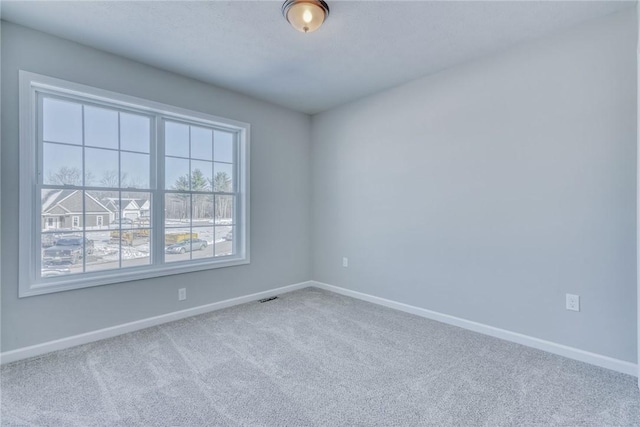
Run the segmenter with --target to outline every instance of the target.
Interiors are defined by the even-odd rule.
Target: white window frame
[[[20,134],[20,196],[19,205],[20,215],[19,228],[21,237],[19,241],[19,297],[24,297],[95,286],[246,264],[250,263],[249,173],[250,169],[249,148],[250,124],[169,105],[20,70],[19,74]],[[86,101],[102,103],[122,108],[132,109],[155,116],[157,143],[161,133],[159,128],[166,119],[175,119],[225,130],[236,134],[237,144],[236,184],[237,188],[236,221],[234,232],[235,253],[230,256],[168,263],[164,263],[163,237],[164,233],[163,209],[164,197],[160,197],[164,190],[158,186],[148,191],[153,195],[152,217],[153,229],[156,237],[152,242],[156,256],[151,265],[47,278],[41,278],[38,270],[41,248],[37,246],[41,227],[41,212],[38,211],[37,177],[38,169],[36,156],[38,152],[37,128],[37,92],[80,98]],[[164,174],[164,160],[152,159],[151,172],[157,175]],[[159,181],[152,176],[152,183]]]
[[[72,217],[72,225],[71,223],[72,228],[80,228],[80,216],[75,215],[73,216]]]
[[[96,226],[99,227],[103,227],[104,223],[104,217],[101,215],[97,215],[96,218]]]

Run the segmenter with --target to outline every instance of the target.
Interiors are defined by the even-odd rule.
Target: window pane
[[[192,250],[192,259],[197,259],[212,258],[214,253],[214,228],[210,226],[208,227],[193,227],[193,233],[198,236],[193,238],[191,244]]]
[[[124,152],[121,152],[121,188],[137,188],[146,189],[150,188],[150,155],[146,154],[140,154]]]
[[[181,228],[175,232],[189,232],[191,207],[191,194],[171,193],[165,195],[165,228]]]
[[[43,230],[43,232],[41,235],[41,248],[45,249],[46,248],[50,247],[55,246],[56,242],[58,238],[61,234],[58,232],[51,232],[48,230]]]
[[[235,209],[235,196],[229,196],[225,195],[223,196],[217,195],[215,198],[215,224],[233,224],[234,213]]]
[[[191,233],[188,228],[184,230],[173,229],[165,231],[165,262],[173,262],[190,260],[191,258],[192,239],[197,239],[198,233]],[[201,242],[195,241],[196,245]]]
[[[116,235],[115,239],[109,230],[97,232],[86,232],[87,239],[92,242],[87,247],[91,247],[88,251],[86,260],[85,271],[89,272],[115,269],[119,269],[119,242]]]
[[[233,165],[224,163],[214,163],[214,192],[234,192],[233,171]]]
[[[191,191],[211,191],[211,185],[213,177],[213,163],[204,161],[192,160],[191,163],[191,168],[192,172],[191,177]]]
[[[103,199],[103,204],[108,207],[112,214],[112,218],[109,224],[109,228],[113,230],[117,230],[121,228],[125,229],[132,228],[132,221],[128,219],[122,215],[126,212],[125,207],[127,206],[123,206],[121,201],[119,191],[114,195],[109,195],[107,198]]]
[[[70,228],[66,229],[62,228],[63,215],[61,215],[56,202],[66,196],[63,190],[41,190],[41,226],[40,245],[43,250],[56,245],[57,239],[65,235],[65,230],[71,230]]]
[[[165,247],[165,262],[185,261],[193,258],[193,252],[200,252],[194,257],[198,258],[213,257],[213,250],[206,238],[213,235],[213,228],[194,228],[193,232],[178,236],[177,233],[168,233],[165,237],[166,244]]]
[[[151,247],[150,230],[136,230],[133,234],[133,239],[126,242],[123,242],[121,251],[122,263],[123,268],[149,265],[151,262],[150,249]]]
[[[117,111],[89,106],[85,106],[84,113],[84,123],[85,137],[84,141],[85,145],[107,148],[118,149],[118,115]]]
[[[150,192],[139,192],[123,191],[121,194],[121,206],[122,208],[120,217],[123,230],[124,229],[141,229],[151,227],[152,200]]]
[[[189,245],[188,237],[187,239],[178,241],[178,242],[171,244],[165,246],[165,262],[168,263],[174,262],[185,261],[190,260],[190,252],[188,251]]]
[[[66,230],[71,230],[71,224],[68,218],[68,213],[65,207],[67,203],[65,201],[71,194],[78,190],[61,190],[43,189],[41,192],[41,227],[42,231],[53,233]],[[49,235],[42,243],[43,247],[55,245],[55,236]]]
[[[148,117],[125,113],[120,113],[120,149],[140,152],[149,153],[150,141],[150,120]]]
[[[85,199],[85,208],[84,223],[85,229],[90,231],[103,230],[105,234],[109,231],[110,224],[115,218],[115,205],[109,201],[117,197],[118,193],[116,192],[102,191],[87,191]]]
[[[209,129],[191,126],[191,158],[194,158],[206,160],[213,160],[213,147],[212,130]]]
[[[233,255],[233,249],[234,231],[235,227],[229,226],[215,226],[215,257]]]
[[[165,155],[175,156],[189,158],[189,126],[183,124],[172,122],[165,122]]]
[[[213,224],[214,212],[214,195],[192,195],[192,210],[193,226],[201,226],[207,224]]]
[[[78,186],[82,185],[82,148],[57,144],[43,143],[43,184],[66,185],[74,185]]]
[[[58,233],[46,232],[41,235],[42,250],[41,248],[41,277],[45,278],[50,277],[55,277],[82,272],[81,258],[77,257],[80,253],[76,250],[72,252],[68,245],[57,245],[58,239],[63,243],[67,243],[69,238],[75,238],[79,236],[78,234],[68,233]]]
[[[117,187],[118,165],[118,151],[92,148],[85,148],[85,185],[90,186]]]
[[[81,104],[49,98],[43,98],[43,139],[46,141],[82,145],[82,108]]]
[[[221,162],[234,163],[234,140],[235,135],[232,133],[221,131],[214,131],[214,161]]]
[[[150,229],[139,229],[124,227],[121,230],[115,229],[109,232],[110,240],[114,243],[118,244],[120,243],[124,246],[131,246],[138,245],[140,240],[148,239],[150,235]]]
[[[112,214],[112,219],[109,224],[109,228],[113,230],[121,229],[126,230],[137,228],[149,227],[149,223],[147,217],[150,212],[149,208],[151,204],[149,200],[137,201],[135,199],[142,199],[150,197],[147,193],[132,195],[128,192],[116,193],[116,195],[110,194],[103,199],[103,204],[108,207]],[[144,220],[139,219],[144,215]]]
[[[189,191],[190,187],[189,176],[189,161],[185,159],[182,159],[167,157],[165,161],[165,188],[174,190]]]
[[[79,229],[82,225],[83,208],[82,195],[82,190],[41,190],[41,226],[43,231],[53,232],[62,231],[70,231],[75,229]]]
[[[42,271],[41,273],[43,277],[50,277],[65,274],[73,274],[82,273],[82,261],[84,254],[84,247],[82,233],[60,233],[55,239],[54,244],[42,249]],[[92,244],[88,242],[87,248],[90,252],[92,249]]]

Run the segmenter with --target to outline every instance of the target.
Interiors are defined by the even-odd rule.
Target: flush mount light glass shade
[[[288,22],[297,30],[301,32],[312,32],[319,28],[329,14],[329,8],[325,1],[319,0],[286,0],[282,7],[282,11]]]

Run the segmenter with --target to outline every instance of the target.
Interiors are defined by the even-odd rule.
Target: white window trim
[[[250,173],[249,145],[250,129],[249,124],[165,104],[20,70],[19,77],[20,167],[19,232],[19,298],[69,290],[157,277],[246,264],[250,264],[250,195],[249,191]],[[79,97],[172,118],[199,122],[204,125],[232,130],[238,134],[238,165],[243,166],[236,183],[240,196],[238,202],[237,223],[233,238],[237,240],[237,254],[222,260],[211,259],[193,260],[183,263],[155,264],[118,270],[110,270],[42,280],[36,270],[39,249],[36,244],[41,222],[40,212],[36,212],[36,164],[35,157],[37,150],[36,119],[36,91],[55,93]],[[163,224],[157,224],[158,236],[165,232]],[[155,198],[153,209],[159,209],[160,201]],[[155,241],[155,245],[161,246],[162,242]]]

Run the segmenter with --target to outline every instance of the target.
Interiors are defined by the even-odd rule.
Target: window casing
[[[171,106],[22,71],[20,75],[20,134],[21,142],[20,211],[20,297],[173,274],[249,263],[249,125]]]

